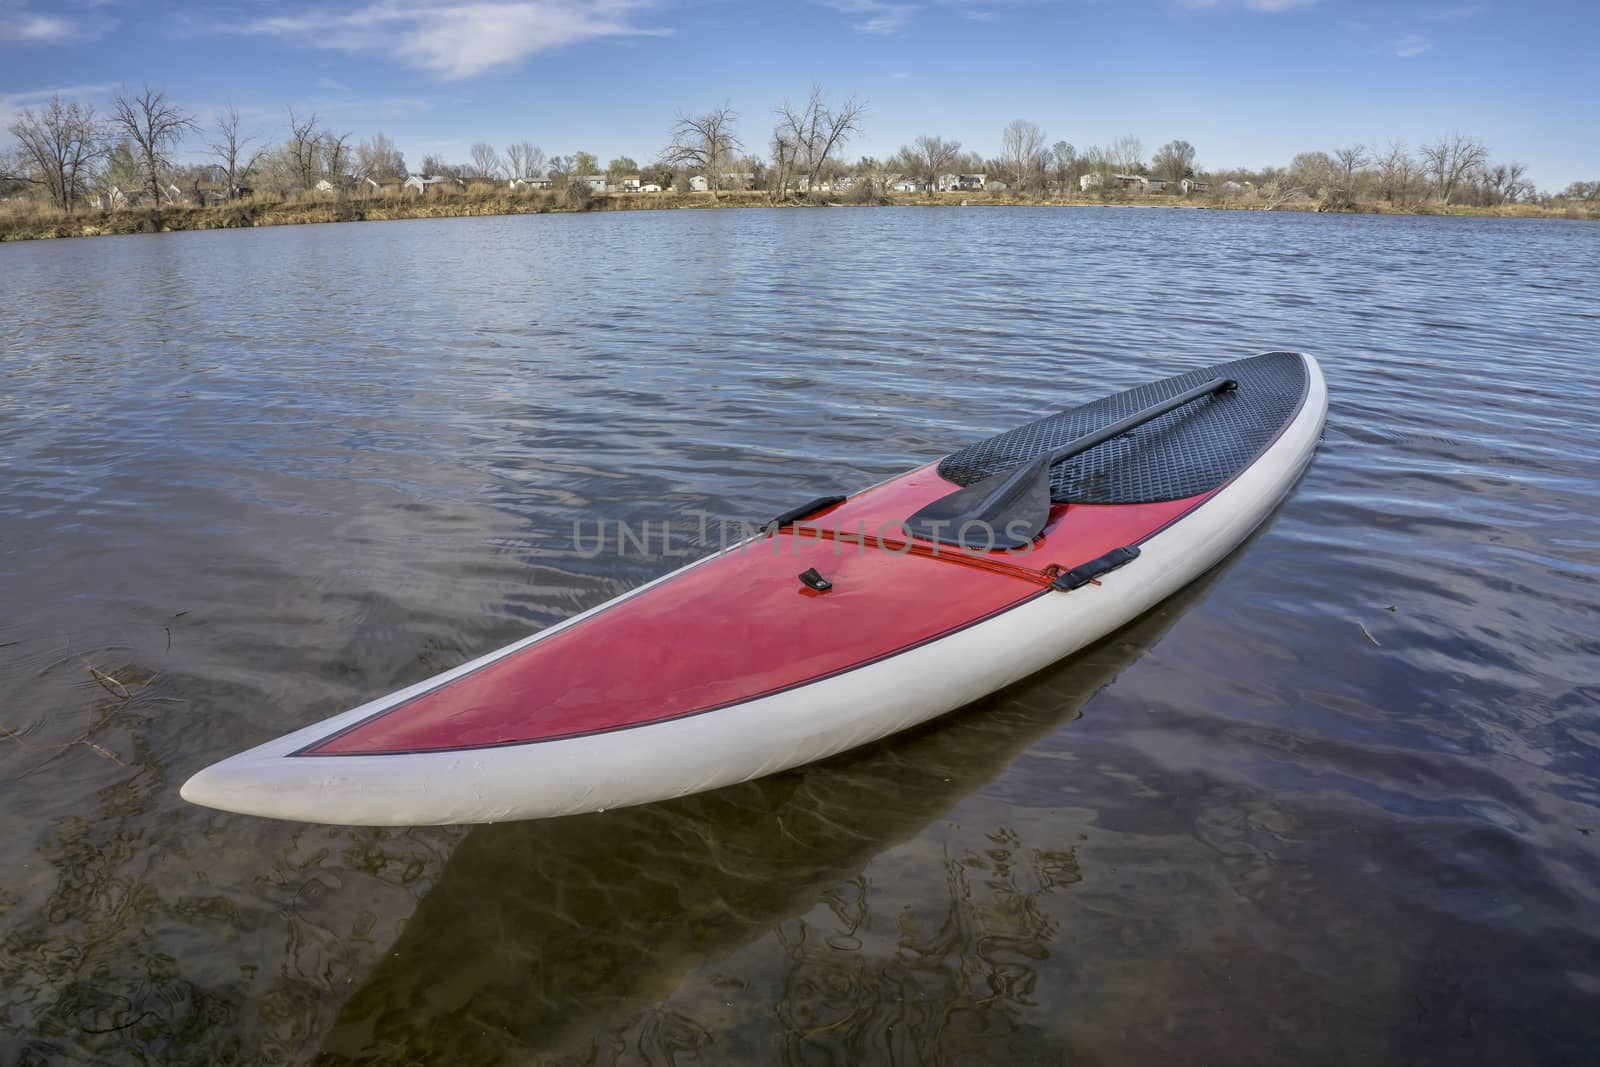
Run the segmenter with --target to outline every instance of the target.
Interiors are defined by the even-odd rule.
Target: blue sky
[[[997,153],[1003,124],[1023,117],[1081,148],[1133,133],[1149,152],[1174,137],[1194,143],[1202,167],[1282,164],[1299,151],[1402,139],[1412,144],[1458,129],[1489,143],[1497,160],[1522,160],[1542,190],[1600,178],[1600,119],[1594,106],[1600,7],[1594,0],[1545,3],[1322,0],[760,0],[342,0],[165,4],[136,0],[0,0],[0,121],[57,91],[104,105],[114,87],[150,81],[207,121],[219,105],[232,100],[261,137],[282,139],[284,107],[318,111],[335,130],[388,133],[416,166],[427,151],[465,161],[472,142],[530,140],[549,152],[652,157],[664,143],[675,112],[732,103],[747,148],[765,148],[774,105],[818,82],[838,97],[854,93],[870,101],[864,135],[848,152],[884,155],[923,132],[955,138],[985,155]]]

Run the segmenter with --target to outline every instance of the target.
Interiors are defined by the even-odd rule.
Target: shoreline
[[[34,210],[25,214],[0,212],[0,242],[329,223],[532,214],[575,214],[624,211],[703,210],[738,208],[895,207],[1062,207],[1081,208],[1126,207],[1150,209],[1244,211],[1343,214],[1600,220],[1600,205],[1583,211],[1575,204],[1562,209],[1526,204],[1481,207],[1434,205],[1400,208],[1383,204],[1363,204],[1352,209],[1323,212],[1314,201],[1298,201],[1266,205],[1238,200],[1155,198],[1097,199],[939,194],[902,194],[855,202],[849,198],[775,202],[765,193],[731,192],[715,198],[710,193],[599,193],[582,206],[566,206],[552,196],[494,190],[428,199],[350,198],[239,201],[220,205],[86,212],[71,216]]]

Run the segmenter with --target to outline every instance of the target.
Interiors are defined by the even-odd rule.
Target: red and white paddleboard
[[[488,822],[604,810],[711,789],[812,762],[942,715],[1031,674],[1127,623],[1209,569],[1246,538],[1291,489],[1313,456],[1325,419],[1328,395],[1319,367],[1311,357],[1281,351],[1166,379],[1039,420],[804,515],[475,661],[210,766],[189,779],[181,793],[188,801],[241,813],[325,823],[388,825]],[[1187,403],[1050,468],[1050,502],[1042,533],[1023,549],[986,551],[988,531],[975,525],[959,547],[912,535],[906,520],[932,502],[1220,377],[1238,387]]]

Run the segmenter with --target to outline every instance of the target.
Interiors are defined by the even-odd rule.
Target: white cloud
[[[479,0],[473,3],[443,0],[379,0],[344,11],[308,9],[292,14],[267,16],[244,25],[244,32],[290,37],[314,46],[349,51],[379,51],[447,80],[463,79],[525,59],[531,55],[600,38],[665,34],[669,31],[639,26],[632,17],[650,4],[645,0]]]
[[[1216,10],[1240,8],[1261,13],[1280,13],[1313,5],[1319,0],[1180,0],[1181,6],[1197,10]]]
[[[1394,44],[1394,55],[1400,58],[1411,58],[1431,50],[1433,46],[1429,39],[1421,35],[1412,34],[1398,40]]]
[[[20,12],[0,12],[0,44],[60,44],[85,35],[78,23],[55,16]]]
[[[1423,12],[1423,17],[1437,21],[1454,22],[1475,19],[1487,13],[1491,9],[1487,3],[1466,3],[1436,8]]]
[[[1058,0],[814,0],[819,4],[846,15],[859,17],[860,21],[852,22],[852,28],[860,32],[884,35],[899,35],[917,18],[932,10],[954,13],[964,19],[984,23],[995,22],[1002,18],[1002,11],[1053,4]],[[1198,0],[1202,3],[1216,3],[1220,0]]]
[[[853,28],[864,33],[884,35],[894,35],[904,30],[919,9],[919,5],[908,3],[895,3],[888,0],[821,0],[826,6],[842,13],[862,17],[862,21],[852,23]]]

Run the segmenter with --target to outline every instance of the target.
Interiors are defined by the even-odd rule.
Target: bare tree
[[[1077,152],[1073,145],[1065,141],[1057,141],[1052,148],[1052,160],[1055,172],[1055,179],[1060,191],[1067,191],[1074,171],[1078,164]]]
[[[94,162],[106,153],[105,137],[92,107],[64,101],[54,95],[44,110],[23,109],[8,129],[17,142],[16,155],[20,164],[4,175],[5,179],[44,187],[55,204],[69,214],[86,192]]]
[[[862,157],[854,168],[858,179],[852,189],[855,200],[866,203],[886,194],[902,177],[904,172],[904,154],[887,160],[880,160],[875,157]]]
[[[171,169],[170,153],[179,145],[186,134],[199,131],[193,117],[167,102],[164,91],[153,89],[147,83],[138,96],[130,96],[125,90],[115,95],[112,123],[132,144],[141,173],[141,179],[148,189],[153,203],[160,204],[163,174]]]
[[[532,178],[540,177],[544,172],[546,164],[544,151],[539,147],[528,142],[521,142],[525,161],[524,166],[524,176]]]
[[[471,147],[471,154],[472,164],[480,177],[492,179],[498,176],[503,170],[503,164],[498,154],[492,145],[486,142],[478,142]]]
[[[290,138],[286,146],[296,178],[302,189],[311,189],[317,178],[321,137],[318,128],[318,115],[314,112],[307,117],[300,117],[291,106],[288,110]]]
[[[696,168],[703,171],[714,196],[719,196],[721,173],[727,160],[743,147],[733,129],[738,116],[728,103],[699,116],[689,116],[680,112],[673,127],[671,141],[661,154],[660,161],[663,166]]]
[[[1164,145],[1157,151],[1152,160],[1153,168],[1158,175],[1174,183],[1193,175],[1193,167],[1196,151],[1193,145],[1183,140],[1173,140]]]
[[[829,160],[851,136],[860,133],[860,120],[866,109],[866,102],[851,96],[837,108],[830,105],[820,85],[813,84],[808,100],[798,108],[786,100],[777,110],[778,120],[775,138],[791,146],[795,173],[804,175],[807,190],[816,188]]]
[[[1327,153],[1319,151],[1299,153],[1291,161],[1288,171],[1288,184],[1296,187],[1308,197],[1318,199],[1337,182],[1337,165]]]
[[[774,132],[770,148],[773,161],[773,165],[769,172],[769,188],[772,198],[779,199],[785,196],[795,167],[796,147],[791,139],[780,130]]]
[[[1038,177],[1042,172],[1042,159],[1045,141],[1044,133],[1037,124],[1017,118],[1006,126],[1002,134],[1002,163],[1007,176],[1019,190],[1035,184]]]
[[[1301,193],[1291,173],[1281,172],[1272,173],[1256,187],[1258,199],[1266,205],[1262,210],[1270,211],[1292,201]]]
[[[1380,192],[1388,203],[1401,207],[1408,206],[1415,186],[1422,175],[1420,167],[1409,153],[1404,141],[1393,141],[1383,154],[1375,159]]]
[[[1137,137],[1129,135],[1117,139],[1105,152],[1106,159],[1118,172],[1126,174],[1136,173],[1144,167],[1142,143]]]
[[[907,171],[926,183],[927,194],[931,196],[937,186],[940,175],[947,171],[961,152],[961,142],[928,135],[921,135],[910,145],[902,148],[901,153]]]
[[[508,145],[505,152],[509,177],[516,179],[528,179],[540,177],[545,165],[545,156],[542,150],[527,141]]]
[[[356,147],[356,166],[357,176],[363,178],[383,178],[396,179],[407,177],[407,167],[402,153],[386,135],[380,132]]]
[[[1080,155],[1080,166],[1085,173],[1092,173],[1098,176],[1097,186],[1103,195],[1109,187],[1109,183],[1114,167],[1109,152],[1095,145],[1091,145]]]
[[[28,173],[29,167],[20,151],[14,148],[10,150],[0,151],[0,196],[10,196],[18,194],[28,185],[37,184]]]
[[[350,168],[354,151],[349,143],[352,133],[348,132],[336,135],[330,131],[325,131],[321,138],[321,150],[323,171],[330,183],[337,187],[343,186],[349,177],[348,172]]]
[[[239,115],[236,107],[230,102],[221,114],[215,127],[219,139],[210,146],[210,154],[225,175],[228,199],[234,199],[237,195],[239,187],[244,183],[259,162],[261,150],[251,152],[249,147],[254,139],[242,135]]]
[[[1514,203],[1532,193],[1532,185],[1526,178],[1526,166],[1518,162],[1485,167],[1482,173],[1483,199],[1486,204]]]
[[[547,177],[555,182],[562,182],[574,171],[574,162],[573,157],[558,154],[550,158],[548,162]]]
[[[1421,152],[1424,164],[1435,185],[1435,190],[1441,203],[1447,203],[1459,185],[1486,162],[1488,157],[1487,147],[1457,132],[1422,147]]]
[[[1364,144],[1359,144],[1335,150],[1332,154],[1339,177],[1339,187],[1347,196],[1353,194],[1355,183],[1355,174],[1373,161]]]
[[[1532,179],[1528,177],[1525,165],[1513,160],[1507,167],[1509,174],[1509,179],[1505,187],[1507,197],[1514,202],[1521,200],[1531,200],[1536,197],[1537,191]]]

